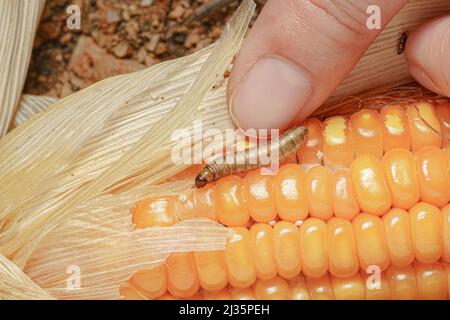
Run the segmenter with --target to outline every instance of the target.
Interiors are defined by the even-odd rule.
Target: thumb
[[[356,0],[326,1],[316,0],[268,0],[242,47],[230,76],[228,87],[228,102],[231,117],[237,126],[245,130],[251,128],[284,129],[294,121],[303,120],[325,101],[349,73],[381,30],[408,0],[395,1],[377,0],[366,1]],[[369,9],[379,9],[381,20],[381,29],[369,29],[367,22],[372,13]]]

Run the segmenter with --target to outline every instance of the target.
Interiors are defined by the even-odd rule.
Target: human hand
[[[284,129],[293,123],[305,119],[329,97],[350,72],[380,32],[402,7],[406,4],[408,0],[373,0],[369,1],[353,0],[327,1],[321,0],[268,0],[242,47],[230,76],[228,87],[228,99],[231,117],[237,126],[245,130],[251,128]],[[422,85],[439,94],[450,96],[450,15],[433,20],[421,26],[409,36],[405,52],[410,73]],[[378,5],[381,12],[381,29],[369,29],[366,23],[369,16],[366,12],[369,5]]]

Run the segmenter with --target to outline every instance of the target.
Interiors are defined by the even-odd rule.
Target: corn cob
[[[298,151],[299,162],[306,165],[320,164],[348,166],[353,159],[361,155],[372,155],[379,158],[386,152],[393,149],[400,148],[414,151],[424,146],[434,146],[438,147],[445,146],[448,142],[448,130],[449,114],[447,110],[450,105],[446,103],[439,104],[437,108],[429,103],[418,103],[404,108],[400,106],[387,106],[382,108],[379,113],[374,110],[364,109],[351,115],[349,119],[341,116],[332,117],[322,122],[317,119],[309,119],[304,122],[308,130],[308,138],[306,142]]]
[[[137,272],[121,290],[131,296],[141,294],[151,298],[162,296],[167,291],[180,298],[191,297],[199,288],[219,295],[229,283],[244,297],[248,295],[249,286],[260,286],[271,279],[295,279],[302,271],[312,284],[329,274],[337,279],[355,277],[357,271],[376,264],[383,271],[390,265],[404,267],[416,259],[420,262],[431,263],[441,259],[450,262],[450,185],[449,106],[442,104],[435,108],[430,104],[423,103],[406,109],[396,106],[383,108],[379,114],[371,110],[363,110],[347,119],[340,117],[334,117],[326,120],[323,125],[316,119],[307,120],[305,124],[309,130],[308,140],[298,152],[300,163],[310,168],[307,172],[300,166],[291,163],[281,167],[275,176],[262,176],[255,172],[248,173],[245,178],[230,176],[219,180],[216,185],[197,190],[184,197],[165,197],[141,201],[133,210],[133,220],[137,227],[166,226],[176,223],[180,217],[186,218],[198,216],[211,218],[229,226],[237,226],[235,235],[229,239],[226,251],[220,251],[171,254],[164,266]],[[277,215],[281,220],[273,226],[262,223],[253,224],[249,230],[238,227],[249,225],[251,217],[255,222],[275,222]],[[356,216],[361,210],[366,213]],[[323,161],[328,167],[321,166]]]
[[[441,209],[426,202],[419,202],[410,209],[409,213],[402,209],[394,208],[381,217],[374,215],[363,213],[355,217],[352,222],[341,218],[333,218],[326,222],[316,218],[307,218],[300,227],[285,221],[279,221],[273,227],[269,224],[255,223],[248,229],[241,227],[232,228],[236,232],[229,238],[226,251],[218,251],[175,253],[168,258],[164,266],[138,272],[129,280],[137,287],[142,289],[149,297],[156,297],[167,290],[172,294],[181,297],[189,297],[201,288],[210,291],[222,290],[229,284],[237,288],[247,288],[254,284],[257,279],[268,280],[278,275],[286,279],[293,279],[301,273],[310,278],[320,278],[328,272],[335,277],[351,277],[360,270],[365,271],[375,265],[384,272],[390,265],[404,267],[416,260],[423,263],[434,263],[440,260],[450,263],[450,204]]]
[[[300,276],[294,280],[288,281],[278,276],[270,280],[258,280],[253,287],[254,294],[256,299],[333,299],[341,300],[358,299],[448,299],[450,295],[448,283],[450,275],[450,266],[442,263],[426,264],[416,263],[403,267],[392,266],[382,273],[378,283],[375,279],[371,279],[369,274],[362,272],[345,278],[341,278],[326,274],[319,278],[304,278]]]
[[[258,280],[253,286],[253,294],[256,299],[273,300],[287,300],[291,299],[298,300],[311,299],[315,300],[322,299],[330,300],[334,299],[339,300],[366,299],[370,300],[383,299],[448,299],[450,295],[448,283],[450,275],[450,266],[446,264],[424,264],[416,262],[416,263],[403,267],[392,266],[382,273],[378,283],[366,273],[362,272],[345,278],[341,278],[326,274],[319,278],[311,278],[300,276],[290,281],[284,279],[278,276],[269,280]]]
[[[325,220],[333,216],[347,219],[351,219],[361,211],[377,215],[385,214],[392,206],[407,210],[421,200],[440,207],[447,204],[450,199],[450,145],[445,150],[432,146],[419,148],[414,154],[404,149],[389,150],[380,160],[370,155],[360,156],[352,161],[349,169],[339,169],[333,172],[322,166],[314,166],[306,172],[301,166],[294,164],[286,164],[279,169],[275,176],[261,175],[259,171],[250,172],[242,179],[237,176],[228,176],[218,181],[215,186],[210,186],[194,191],[184,197],[165,197],[146,200],[138,203],[134,211],[134,223],[139,227],[146,225],[148,220],[155,216],[159,217],[158,225],[170,225],[180,216],[184,218],[198,216],[210,218],[228,226],[245,226],[252,220],[256,222],[266,223],[274,221],[278,218],[290,222],[299,223],[309,216]],[[166,221],[160,217],[158,211],[160,207],[166,207],[173,217]]]
[[[327,300],[383,300],[392,299],[396,300],[431,299],[450,299],[450,265],[442,263],[425,264],[418,262],[402,267],[391,266],[378,277],[374,277],[369,274],[363,272],[344,278],[336,277],[327,273],[319,278],[311,278],[300,275],[290,281],[278,276],[268,280],[258,279],[252,287],[241,289],[229,287],[216,291],[201,290],[186,299],[198,300],[202,299],[209,300]],[[130,287],[122,290],[122,294],[125,299],[149,299],[138,287]],[[158,299],[179,299],[168,292],[158,297]]]
[[[193,191],[180,200],[175,197],[143,201],[140,206],[152,206],[151,202],[174,201],[176,204],[166,204],[177,210],[180,217],[204,216],[218,221],[227,226],[245,226],[251,219],[257,222],[269,222],[277,218],[292,222],[303,221],[308,215],[326,220],[332,216],[350,219],[361,211],[381,215],[392,206],[408,210],[421,199],[437,206],[444,206],[450,199],[450,182],[448,170],[450,166],[450,104],[442,103],[435,107],[428,103],[419,103],[408,107],[390,106],[382,108],[379,114],[372,110],[363,110],[351,116],[349,121],[340,116],[326,119],[323,126],[318,119],[309,119],[304,123],[308,130],[308,138],[297,154],[300,163],[311,169],[306,172],[303,167],[290,164],[281,167],[275,176],[262,176],[257,172],[251,172],[243,179],[237,176],[231,176],[221,179],[216,185]],[[136,226],[147,218],[136,215]],[[415,150],[414,154],[409,153],[409,149]],[[437,150],[442,144],[443,150]]]

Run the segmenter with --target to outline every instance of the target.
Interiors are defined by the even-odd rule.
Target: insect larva
[[[192,296],[186,299],[193,300],[315,300],[321,299],[334,300],[406,300],[429,299],[433,300],[450,299],[450,265],[442,263],[425,264],[417,262],[403,267],[391,266],[379,276],[379,283],[372,283],[368,274],[361,272],[345,278],[336,277],[327,273],[320,278],[311,278],[300,275],[290,281],[277,276],[267,280],[258,279],[253,286],[243,289],[234,288],[230,286],[217,291],[200,290]],[[141,290],[133,286],[124,285],[120,288],[124,299],[137,300],[148,299]],[[180,299],[167,292],[156,299]]]
[[[370,267],[377,266],[382,272],[391,265],[402,267],[409,265],[415,260],[424,263],[434,263],[440,260],[450,263],[450,204],[441,209],[428,203],[420,202],[407,211],[400,209],[392,209],[382,217],[363,213],[355,217],[352,222],[339,218],[332,218],[328,222],[315,218],[307,218],[300,227],[285,221],[279,221],[273,227],[267,224],[253,224],[249,229],[240,227],[233,228],[234,234],[229,237],[226,250],[172,254],[164,266],[148,270],[132,277],[131,282],[146,292],[147,297],[155,297],[167,288],[170,293],[183,298],[193,295],[200,287],[206,290],[221,290],[229,284],[237,288],[246,288],[254,284],[257,279],[269,280],[278,275],[286,279],[293,279],[301,273],[308,277],[320,278],[328,272],[335,277],[349,277],[355,275],[359,270],[366,271]]]
[[[349,168],[330,170],[323,166],[316,166],[306,170],[296,164],[287,164],[281,167],[274,176],[260,174],[257,170],[249,173],[243,178],[231,176],[220,179],[216,184],[191,191],[185,196],[148,199],[138,204],[134,213],[134,222],[139,228],[144,220],[153,219],[158,223],[164,224],[178,218],[205,217],[216,220],[225,225],[234,227],[246,225],[250,220],[266,223],[279,219],[298,224],[309,216],[326,220],[334,216],[347,219],[351,219],[361,211],[378,215],[382,215],[393,206],[402,209],[408,209],[421,200],[437,206],[444,206],[450,199],[450,177],[448,164],[450,153],[436,147],[430,146],[421,148],[414,153],[405,149],[394,149],[385,153],[381,160],[373,156],[361,156],[353,160]],[[161,210],[150,210],[162,206],[168,207],[165,211],[171,213],[170,217],[162,216]]]
[[[232,164],[226,163],[226,158],[214,160],[212,163],[206,165],[200,172],[195,179],[195,188],[202,188],[207,184],[218,180],[223,177],[251,170],[262,166],[261,159],[269,157],[273,154],[275,148],[277,147],[280,161],[295,153],[297,149],[301,146],[305,139],[307,134],[307,129],[301,125],[287,130],[279,139],[279,144],[273,146],[271,144],[269,149],[258,149],[256,152],[257,156],[253,164],[250,160],[253,151],[250,149],[244,151],[244,163],[236,163]],[[234,153],[233,159],[237,159],[237,153]]]

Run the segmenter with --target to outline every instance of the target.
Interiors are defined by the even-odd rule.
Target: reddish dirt
[[[26,93],[59,97],[64,97],[95,82],[110,76],[135,71],[155,64],[161,61],[172,59],[194,52],[209,45],[218,39],[228,18],[239,5],[240,0],[225,0],[205,12],[204,9],[218,0],[47,0],[35,41],[33,53],[25,88]],[[65,10],[71,5],[77,5],[81,10],[81,31],[68,30],[66,23],[68,15]],[[258,12],[265,0],[259,0],[258,5]]]

